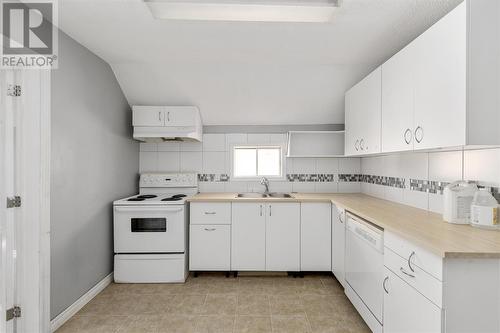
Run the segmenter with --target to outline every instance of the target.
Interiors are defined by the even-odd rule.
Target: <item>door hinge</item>
[[[21,95],[22,91],[20,85],[10,84],[8,86],[7,92],[7,96],[16,97],[22,96]]]
[[[17,318],[21,317],[21,307],[17,306],[14,306],[6,311],[6,321],[9,321],[15,318]]]
[[[21,207],[21,197],[19,196],[15,196],[13,197],[7,197],[7,208],[14,208]]]

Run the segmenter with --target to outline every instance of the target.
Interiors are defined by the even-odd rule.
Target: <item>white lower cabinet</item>
[[[266,266],[266,271],[300,271],[300,203],[275,203],[267,204],[266,211]]]
[[[190,251],[189,255],[190,259],[190,270],[197,271],[203,270],[220,271],[230,271],[231,230],[231,225],[190,225]]]
[[[268,271],[300,271],[300,203],[277,203],[273,204],[257,203],[232,203],[232,235],[231,258],[231,269],[237,271],[249,271],[253,270]]]
[[[345,223],[345,210],[336,206],[337,205],[332,204],[332,232],[331,236],[332,242],[331,252],[332,262],[332,272],[340,283],[345,287],[345,230],[346,232]]]
[[[263,271],[266,267],[266,227],[265,204],[255,203],[232,203],[232,232],[231,261],[231,269],[236,271],[255,270]]]
[[[404,332],[413,333],[422,333],[441,332],[442,328],[442,322],[441,309],[400,278],[390,270],[385,267],[384,294],[384,333],[400,333]]]
[[[301,255],[300,266],[301,264],[301,271],[331,271],[331,258],[332,252],[331,247],[332,243],[331,230],[331,203],[301,203],[300,219]]]

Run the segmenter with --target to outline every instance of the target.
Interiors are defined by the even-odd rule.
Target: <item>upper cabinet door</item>
[[[199,110],[195,107],[189,106],[176,106],[172,107],[170,106],[164,108],[165,126],[180,126],[178,127],[187,126],[194,126],[196,114]]]
[[[354,141],[354,147],[355,155],[360,155],[380,152],[381,116],[381,68],[379,67],[371,73],[349,91],[349,107],[346,116],[346,131],[349,132],[354,127],[354,133],[348,134],[349,136],[354,135],[349,141]]]
[[[417,56],[414,45],[410,44],[382,65],[382,123],[381,138],[382,152],[391,152],[413,150],[413,139],[414,128],[413,124],[414,110],[414,66]]]
[[[351,109],[352,95],[352,89],[347,91],[345,95],[345,146],[344,150],[346,156],[353,155],[357,155],[359,152],[359,137],[357,132],[356,127],[358,123]]]
[[[300,203],[274,203],[267,205],[266,238],[265,236],[266,268],[267,271],[300,271]],[[256,243],[253,247],[257,248]]]
[[[158,106],[133,106],[132,111],[133,109],[133,126],[148,126],[155,127],[164,126],[164,115],[163,113],[164,107]]]
[[[467,31],[466,6],[465,1],[414,41],[415,51],[417,56],[415,60],[415,98],[414,145],[415,149],[425,149],[466,145],[466,77]]]

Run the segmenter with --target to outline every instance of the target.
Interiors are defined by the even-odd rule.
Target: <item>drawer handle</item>
[[[217,229],[215,228],[204,228],[205,231],[214,231]]]
[[[414,272],[415,272],[414,268],[412,267],[411,260],[412,258],[415,254],[415,252],[412,252],[409,257],[408,260],[408,265],[411,271]]]
[[[386,277],[385,278],[383,282],[383,288],[387,295],[388,293],[389,295],[389,291],[387,289],[386,284],[389,278],[388,276]]]
[[[400,267],[400,271],[404,274],[410,277],[415,278],[415,275],[408,272],[402,267]]]
[[[206,212],[203,214],[208,215],[214,215],[217,213],[215,212]]]

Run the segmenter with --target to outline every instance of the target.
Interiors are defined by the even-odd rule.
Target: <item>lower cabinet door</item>
[[[301,271],[331,271],[331,203],[301,203],[301,265]]]
[[[231,248],[230,244],[231,234],[230,225],[190,225],[190,240],[189,259],[190,270],[229,271],[230,269],[230,254]]]
[[[300,203],[275,203],[267,205],[266,215],[266,237],[265,241],[266,247],[266,271],[300,271]]]
[[[264,271],[266,267],[265,263],[266,257],[266,229],[265,204],[257,203],[244,203],[236,202],[232,204],[232,228],[231,232],[232,236],[231,247],[231,270],[238,271]]]
[[[332,205],[332,266],[332,272],[340,283],[345,287],[345,230],[345,210]]]
[[[405,332],[412,333],[422,333],[441,332],[442,328],[442,313],[441,309],[400,278],[387,268],[385,268],[384,293],[384,333],[401,333]]]

